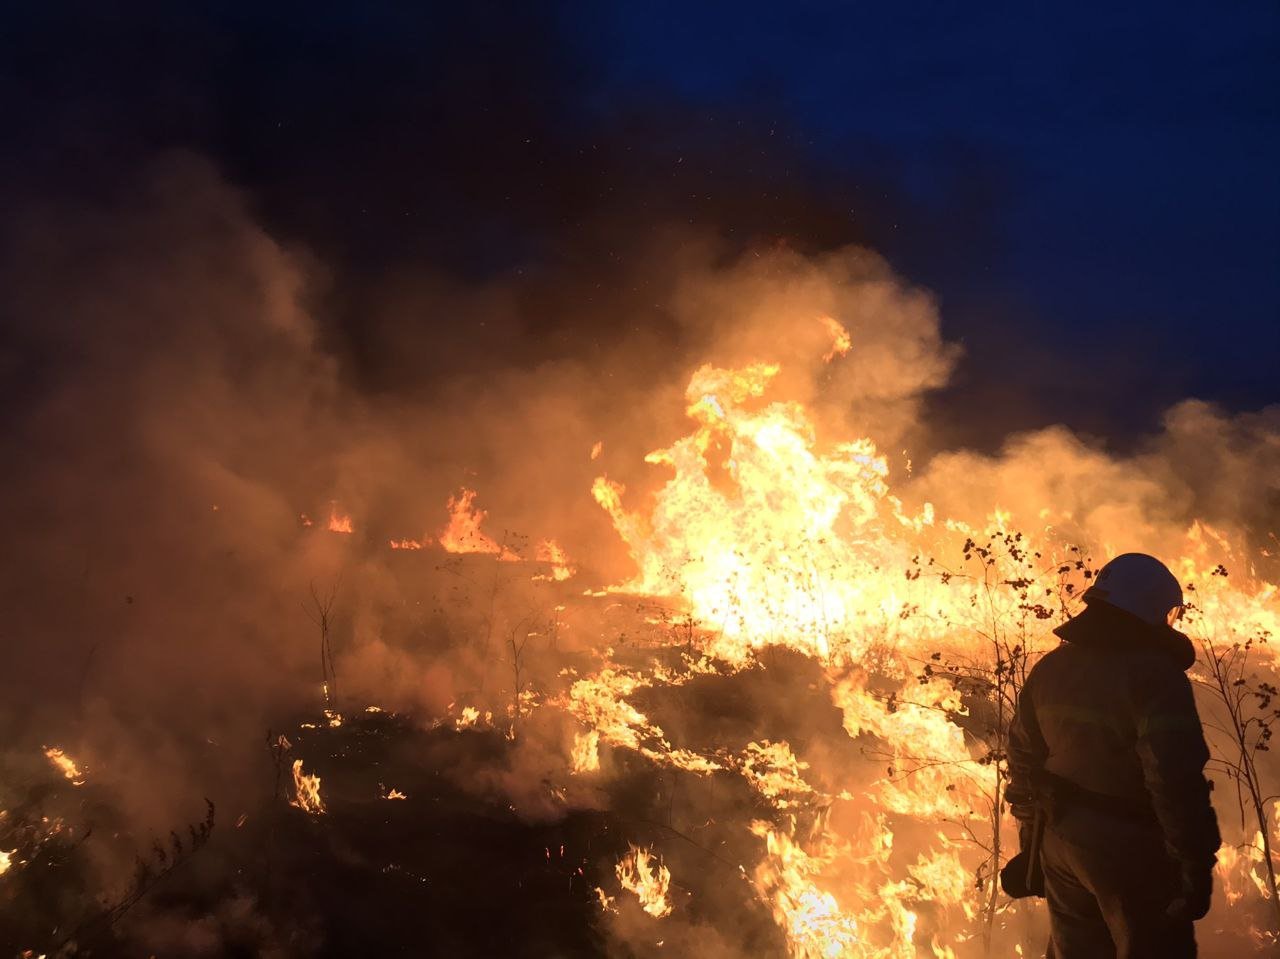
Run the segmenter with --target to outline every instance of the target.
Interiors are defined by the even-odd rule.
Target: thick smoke
[[[247,217],[240,200],[201,160],[181,155],[167,158],[111,203],[93,209],[33,203],[10,222],[3,268],[12,311],[5,352],[11,373],[4,490],[9,513],[3,580],[11,664],[5,701],[21,739],[87,737],[94,764],[122,784],[132,803],[158,816],[210,788],[186,768],[192,752],[205,752],[210,776],[240,765],[241,740],[298,679],[303,657],[294,620],[298,585],[336,561],[323,540],[299,543],[299,512],[334,494],[334,471],[350,433],[333,363],[317,346],[315,326],[301,305],[305,270]]]
[[[1171,562],[1184,551],[1187,530],[1194,521],[1205,521],[1245,547],[1246,571],[1273,576],[1280,503],[1276,478],[1280,469],[1280,408],[1273,406],[1257,413],[1232,416],[1202,401],[1188,400],[1167,411],[1161,434],[1147,438],[1132,455],[1112,455],[1100,442],[1091,442],[1058,425],[1010,437],[996,456],[962,451],[938,453],[913,485],[913,492],[934,502],[944,515],[974,516],[997,505],[1032,524],[1045,507],[1069,518],[1063,535],[1097,548],[1103,556],[1136,549],[1157,554]]]

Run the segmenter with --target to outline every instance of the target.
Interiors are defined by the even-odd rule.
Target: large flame
[[[803,408],[789,402],[757,403],[779,368],[762,364],[736,371],[704,366],[694,374],[686,394],[696,431],[646,459],[674,470],[646,517],[624,510],[622,486],[601,477],[592,490],[631,550],[640,574],[622,588],[629,592],[683,597],[699,620],[717,631],[710,653],[729,662],[746,663],[752,651],[779,641],[823,660],[831,658],[833,642],[861,617],[895,617],[907,603],[902,590],[889,586],[885,568],[905,569],[913,552],[905,542],[885,535],[884,523],[928,523],[928,517],[906,517],[884,483],[888,465],[869,440],[840,443],[820,454],[814,450],[816,429]]]
[[[592,489],[635,561],[636,576],[613,589],[684,609],[700,629],[682,670],[622,668],[605,652],[600,670],[574,681],[564,705],[582,725],[570,752],[575,772],[598,770],[601,744],[636,752],[658,763],[701,772],[735,769],[778,816],[750,827],[764,848],[754,875],[796,957],[954,955],[953,946],[972,938],[979,914],[994,922],[993,871],[1011,853],[1012,829],[1000,815],[1001,744],[974,733],[993,722],[973,719],[961,690],[986,683],[995,709],[1010,710],[996,665],[1011,652],[1028,663],[1054,642],[1048,627],[1071,612],[1091,573],[1085,551],[1059,534],[1072,520],[1047,504],[1029,517],[990,504],[985,516],[941,517],[927,501],[910,508],[890,490],[888,462],[870,439],[824,441],[812,414],[798,403],[766,398],[780,368],[762,362],[736,370],[704,366],[694,372],[685,395],[693,432],[646,457],[672,474],[643,510],[626,507],[623,485],[601,476]],[[812,784],[810,767],[785,741],[755,741],[736,753],[682,748],[632,703],[637,693],[654,685],[685,682],[693,673],[748,667],[770,646],[785,646],[818,662],[847,733],[882,765],[859,784],[858,795],[825,796]],[[1195,598],[1188,629],[1218,630],[1219,639],[1277,635],[1276,586],[1259,578],[1243,541],[1197,522],[1187,529],[1173,566]],[[1241,878],[1259,879],[1228,856],[1221,866],[1230,897],[1238,898]],[[842,327],[824,319],[835,341],[825,360],[838,358],[852,345]],[[908,853],[894,849],[895,821],[916,834]],[[1240,860],[1256,862],[1262,848],[1255,842]],[[984,830],[990,838],[984,848],[972,838]],[[1241,571],[1228,581],[1224,562]]]

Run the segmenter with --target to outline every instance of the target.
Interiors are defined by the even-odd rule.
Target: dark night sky
[[[271,231],[308,247],[330,266],[332,322],[369,383],[387,375],[361,319],[369,293],[389,273],[426,262],[474,282],[518,268],[607,277],[628,242],[598,243],[623,225],[637,242],[659,222],[691,222],[742,243],[783,242],[814,250],[860,241],[880,250],[909,280],[938,294],[946,334],[968,352],[954,385],[932,401],[957,442],[991,443],[1005,430],[1059,419],[1085,431],[1121,438],[1153,427],[1165,405],[1191,395],[1247,410],[1280,400],[1280,4],[1045,5],[649,3],[625,4],[308,5],[128,5],[113,13],[93,5],[37,5],[8,13],[0,57],[0,99],[9,133],[0,171],[7,196],[107,194],[149,155],[177,145],[205,152],[248,194]],[[567,342],[564,330],[533,328],[548,343]]]

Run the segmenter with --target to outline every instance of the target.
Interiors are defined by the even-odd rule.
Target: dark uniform
[[[1105,602],[1093,601],[1079,616],[1055,630],[1064,642],[1034,666],[1022,691],[1010,738],[1010,784],[1007,795],[1016,817],[1028,824],[1037,813],[1045,826],[1036,850],[1043,886],[1029,891],[1047,898],[1051,923],[1050,956],[1056,959],[1179,959],[1196,955],[1193,922],[1208,910],[1219,832],[1203,770],[1209,756],[1186,671],[1196,659],[1192,642],[1171,627],[1156,627]]]

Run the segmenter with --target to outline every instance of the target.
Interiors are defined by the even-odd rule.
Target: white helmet
[[[1100,570],[1092,586],[1083,594],[1086,601],[1100,600],[1126,611],[1155,626],[1172,625],[1180,613],[1183,605],[1182,591],[1179,582],[1169,569],[1155,557],[1141,553],[1125,553],[1111,560]]]

